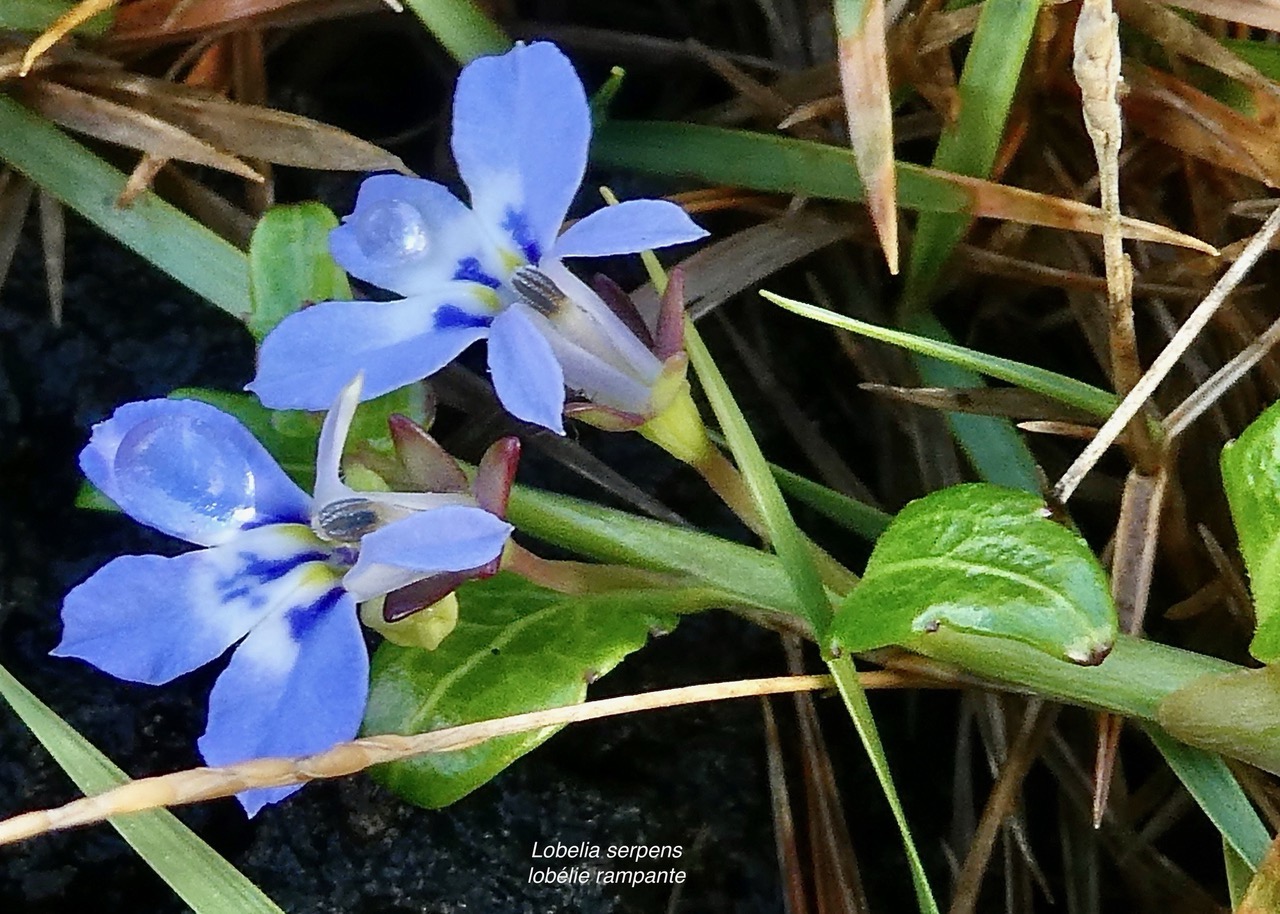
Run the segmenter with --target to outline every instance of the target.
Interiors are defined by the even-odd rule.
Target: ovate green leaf
[[[1249,573],[1258,626],[1249,650],[1259,660],[1268,664],[1280,657],[1280,403],[1272,406],[1250,425],[1238,439],[1224,447],[1221,458],[1223,480],[1239,541],[1239,546]]]
[[[1077,663],[1097,663],[1107,654],[1117,634],[1117,620],[1105,573],[1087,543],[1073,531],[1049,517],[1043,500],[1030,493],[981,483],[953,486],[906,505],[878,540],[861,582],[838,608],[832,631],[833,647],[857,651],[893,644],[911,644],[941,627],[1011,639]]]
[[[624,591],[586,596],[567,596],[543,589],[513,575],[504,574],[460,587],[458,622],[453,632],[433,652],[384,643],[374,655],[370,697],[364,724],[365,734],[413,733],[583,702],[588,684],[615,667],[627,655],[643,646],[653,632],[670,630],[677,623],[677,612],[706,607],[702,597],[683,591]],[[376,777],[408,800],[430,808],[445,806],[465,796],[552,735],[556,728],[492,739],[473,748],[397,762],[378,770]]]
[[[261,340],[283,319],[308,304],[335,299],[349,299],[352,293],[345,273],[334,261],[328,249],[328,234],[339,224],[336,216],[323,204],[311,202],[302,204],[272,207],[261,218],[252,235],[249,250],[251,312],[245,321],[256,339]]]

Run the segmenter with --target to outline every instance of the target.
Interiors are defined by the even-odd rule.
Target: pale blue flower
[[[491,376],[502,405],[519,418],[562,432],[566,389],[610,410],[646,416],[664,365],[599,295],[566,269],[561,258],[624,254],[696,240],[706,235],[675,203],[638,199],[598,210],[557,234],[584,176],[591,131],[590,111],[584,89],[568,60],[550,43],[536,43],[473,62],[462,71],[455,93],[452,144],[459,171],[471,195],[470,209],[436,182],[391,175],[372,176],[361,186],[355,210],[331,236],[331,248],[337,262],[355,276],[403,296],[395,302],[326,302],[291,315],[262,343],[257,376],[249,387],[271,408],[319,409],[359,370],[366,374],[365,396],[374,397],[435,373],[472,343],[488,338]]]
[[[491,564],[500,556],[512,528],[465,494],[354,492],[339,479],[339,458],[360,392],[359,378],[344,388],[324,423],[319,446],[315,496],[303,493],[240,422],[208,404],[190,400],[155,400],[126,404],[95,428],[80,460],[86,476],[128,515],[158,530],[206,548],[171,557],[148,555],[118,557],[70,592],[63,603],[63,636],[53,655],[79,658],[120,679],[160,685],[212,661],[234,646],[231,659],[210,693],[207,729],[197,744],[208,765],[224,765],[255,758],[311,754],[356,737],[368,698],[368,658],[356,604],[442,573],[462,572]],[[238,797],[249,815],[297,790],[295,786],[246,791]]]

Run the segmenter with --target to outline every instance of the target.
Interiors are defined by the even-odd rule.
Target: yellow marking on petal
[[[477,291],[477,295],[485,307],[494,312],[500,310],[502,302],[495,289],[487,287],[483,287]]]
[[[311,562],[302,567],[303,572],[300,583],[305,586],[313,586],[317,588],[327,588],[343,576],[345,569],[341,572],[321,562]]]
[[[512,249],[503,249],[500,254],[504,268],[510,272],[528,263],[527,259],[520,253]]]

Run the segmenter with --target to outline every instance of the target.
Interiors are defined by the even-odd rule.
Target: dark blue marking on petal
[[[454,280],[475,282],[494,289],[500,288],[501,283],[499,279],[484,271],[477,257],[466,257],[459,261],[458,267],[453,277]]]
[[[253,519],[241,526],[240,530],[249,530],[277,524],[300,524],[305,526],[310,524],[310,516],[305,513],[299,513],[295,515],[272,515],[257,513]]]
[[[233,574],[218,581],[216,587],[224,602],[248,598],[251,606],[260,607],[265,600],[264,596],[252,594],[256,589],[278,580],[302,564],[315,561],[327,561],[330,557],[327,552],[314,550],[295,554],[281,559],[264,559],[250,552],[241,552],[238,556],[245,564]]]
[[[292,608],[286,616],[290,629],[290,637],[296,643],[300,643],[314,627],[317,621],[337,604],[345,593],[341,586],[335,586],[326,591],[319,599],[310,605]]]
[[[533,264],[539,263],[541,256],[540,246],[534,237],[526,216],[509,207],[505,212],[501,226],[516,242],[529,262]]]
[[[440,307],[436,312],[434,318],[434,327],[438,330],[479,327],[488,327],[492,322],[492,318],[485,316],[473,314],[455,305],[447,304]]]

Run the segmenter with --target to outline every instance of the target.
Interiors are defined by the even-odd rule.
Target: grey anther
[[[511,285],[524,301],[540,313],[547,317],[554,317],[569,301],[568,297],[551,278],[534,266],[522,266],[513,273],[510,281]]]
[[[358,542],[363,536],[378,528],[383,518],[379,504],[365,498],[353,497],[332,502],[322,507],[313,518],[313,528],[318,535],[333,542],[350,543]]]

